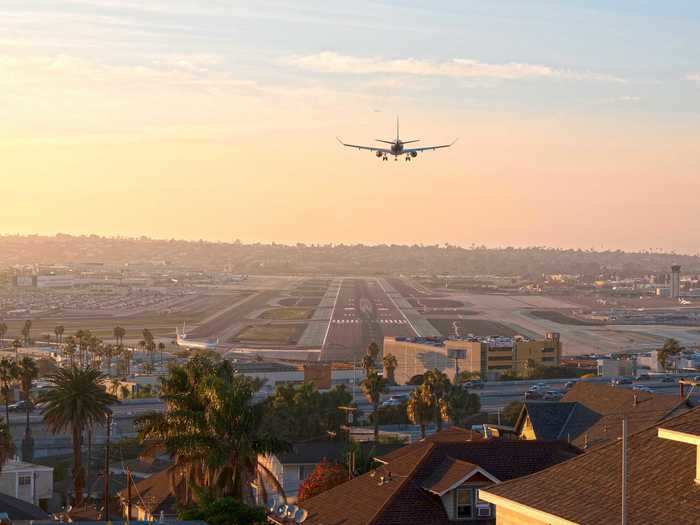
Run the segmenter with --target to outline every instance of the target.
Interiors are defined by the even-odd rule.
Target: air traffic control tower
[[[671,277],[671,286],[670,295],[672,299],[676,299],[680,298],[680,273],[681,265],[674,265],[670,267],[672,272]]]

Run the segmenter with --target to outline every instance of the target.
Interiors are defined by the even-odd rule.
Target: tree
[[[160,363],[162,369],[164,365],[164,358],[163,354],[166,347],[165,342],[164,344],[161,340],[158,344],[158,348],[160,355]]]
[[[428,390],[422,384],[411,392],[406,408],[408,417],[413,424],[419,425],[422,438],[426,437],[426,425],[431,421],[434,416],[433,398]]]
[[[375,364],[373,358],[368,354],[363,356],[361,362],[361,366],[365,373],[365,377],[369,377],[374,370]]]
[[[684,349],[677,340],[673,338],[667,339],[662,348],[658,350],[657,360],[664,370],[669,370],[671,367],[669,362],[671,357],[674,357],[681,353]]]
[[[123,343],[123,339],[126,332],[124,328],[120,326],[116,326],[113,330],[113,334],[115,339],[115,343],[117,346],[122,344]]]
[[[63,342],[63,334],[65,330],[64,326],[60,325],[57,325],[54,329],[54,335],[55,333],[57,343],[59,344]]]
[[[380,352],[380,349],[376,342],[372,341],[369,345],[367,351],[367,355],[371,356],[372,360],[376,363]]]
[[[18,362],[19,358],[19,353],[18,355],[19,348],[23,347],[22,346],[22,343],[19,338],[15,338],[12,343],[12,345],[15,351],[15,362]]]
[[[39,399],[44,405],[42,412],[44,422],[50,432],[56,434],[70,429],[73,449],[73,475],[75,494],[75,506],[82,504],[85,481],[85,471],[81,463],[82,432],[87,428],[105,424],[107,417],[111,412],[110,405],[118,402],[117,398],[106,391],[104,384],[106,377],[94,368],[80,368],[74,367],[61,369],[48,377],[50,384],[42,393]]]
[[[265,510],[260,507],[252,507],[245,504],[238,500],[231,497],[216,498],[202,490],[197,490],[197,502],[192,506],[181,511],[177,517],[181,520],[194,520],[204,522],[210,525],[257,525],[265,522],[266,516]]]
[[[398,365],[397,359],[394,355],[389,353],[383,357],[383,363],[386,374],[386,378],[389,383],[393,385],[396,384],[395,377],[395,371]]]
[[[523,403],[519,401],[512,401],[505,406],[501,412],[501,424],[508,426],[514,426],[522,410]]]
[[[4,339],[7,333],[8,329],[7,324],[4,322],[0,322],[0,347],[2,347],[2,342]]]
[[[423,386],[428,394],[432,397],[432,401],[434,413],[434,417],[438,431],[442,430],[442,423],[445,416],[446,408],[446,399],[451,387],[450,381],[446,374],[436,369],[427,371],[424,375],[424,381]]]
[[[300,502],[315,496],[332,488],[339,485],[348,480],[349,476],[346,466],[342,464],[330,462],[323,460],[321,463],[317,464],[311,474],[299,485],[298,498]]]
[[[75,356],[77,349],[77,344],[75,339],[73,336],[69,336],[63,345],[63,351],[64,357],[68,357],[70,366],[72,367],[75,366]]]
[[[145,374],[149,375],[153,373],[154,369],[154,365],[149,362],[147,362],[143,364],[143,369]]]
[[[13,457],[15,450],[14,443],[8,425],[4,422],[0,420],[0,472],[2,471],[2,467],[7,461]]]
[[[262,385],[261,381],[235,373],[229,361],[217,363],[207,359],[194,357],[184,366],[171,368],[168,375],[162,379],[161,395],[166,411],[146,414],[135,420],[141,441],[152,441],[159,448],[169,453],[174,460],[172,470],[184,483],[184,495],[182,488],[174,490],[179,499],[187,503],[192,500],[191,486],[198,486],[208,491],[215,498],[229,496],[247,503],[254,502],[253,482],[264,492],[265,480],[273,484],[282,495],[284,491],[271,472],[257,460],[259,455],[272,454],[288,450],[288,443],[264,431],[263,424],[266,415],[263,403],[254,403],[253,397]]]
[[[32,325],[32,321],[30,320],[26,320],[22,328],[21,333],[24,339],[24,343],[27,347],[30,343],[30,333]]]
[[[465,388],[457,385],[452,385],[449,390],[445,404],[446,414],[455,425],[462,425],[464,420],[467,416],[475,414],[480,411],[480,398],[477,394],[471,393]]]
[[[6,358],[2,358],[0,361],[0,393],[2,396],[5,406],[6,419],[8,430],[10,426],[9,413],[9,408],[10,394],[13,384],[16,380],[18,371],[16,361],[12,361]]]
[[[382,394],[387,393],[387,383],[385,379],[375,372],[373,370],[364,381],[362,381],[361,385],[366,398],[373,404],[373,413],[377,413]],[[374,417],[374,438],[377,442],[379,434],[379,417]]]
[[[30,402],[30,393],[32,382],[39,376],[39,370],[37,365],[33,358],[26,356],[20,361],[17,370],[17,377],[20,381],[24,399]],[[33,458],[33,440],[31,436],[31,432],[29,420],[31,409],[30,403],[26,403],[26,420],[25,433],[22,444],[22,459],[25,461],[31,461]]]

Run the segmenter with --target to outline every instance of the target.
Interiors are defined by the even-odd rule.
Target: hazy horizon
[[[204,6],[193,1],[42,0],[32,4],[11,0],[0,6],[0,152],[4,162],[0,230],[12,234],[86,233],[198,240],[296,243],[435,244],[673,251],[692,254],[700,251],[696,197],[700,192],[696,153],[700,137],[700,7],[679,0],[666,3],[598,0],[588,2],[506,1],[487,6],[475,1],[447,2],[427,8],[414,1],[346,4],[339,2],[214,2]],[[334,137],[361,143],[394,136],[395,116],[401,116],[402,138],[438,144],[460,137],[453,149],[422,154],[415,162],[380,162],[370,153],[342,149]]]

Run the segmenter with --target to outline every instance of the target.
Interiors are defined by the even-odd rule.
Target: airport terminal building
[[[424,338],[384,337],[384,355],[393,354],[397,360],[395,377],[398,384],[405,384],[414,376],[435,368],[445,373],[452,379],[458,371],[478,372],[485,380],[494,380],[505,372],[514,372],[523,373],[533,363],[544,366],[559,366],[562,346],[559,333],[552,332],[546,334],[543,340],[534,340],[519,336],[512,337],[500,336],[453,338]]]

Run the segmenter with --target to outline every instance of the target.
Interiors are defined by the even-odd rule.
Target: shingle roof
[[[320,438],[294,443],[290,451],[277,454],[277,457],[280,462],[285,464],[308,463],[319,463],[323,460],[332,461],[343,461],[347,446],[346,440],[333,440],[326,438]],[[359,444],[364,454],[368,456],[373,456],[387,454],[397,449],[401,448],[401,444],[377,444],[370,442],[364,442]]]
[[[597,383],[580,381],[563,398],[560,402],[526,402],[524,410],[528,414],[537,438],[545,440],[557,439],[569,441],[580,448],[597,446],[618,438],[620,434],[620,423],[623,416],[627,418],[631,433],[658,422],[680,410],[686,410],[688,406],[685,400],[673,395],[660,395]],[[522,413],[517,425],[522,424]]]
[[[537,439],[548,441],[560,439],[560,433],[570,417],[576,404],[571,402],[529,401],[525,403],[526,410],[536,435]]]
[[[0,493],[0,512],[6,512],[11,520],[38,520],[49,519],[49,515],[40,508],[32,504],[5,494]]]
[[[142,501],[146,503],[153,514],[163,510],[169,513],[174,508],[176,501],[171,489],[172,485],[171,480],[173,473],[172,468],[168,468],[140,481],[135,482],[132,486],[132,500],[134,505],[143,505]],[[128,494],[127,487],[118,492],[118,495],[122,500],[126,500]],[[176,479],[180,478],[176,475]]]
[[[443,461],[421,485],[423,488],[439,495],[443,494],[471,473],[478,469],[478,465],[465,461],[450,457],[446,457]]]
[[[568,459],[578,452],[563,442],[515,441],[474,439],[474,432],[462,429],[453,429],[438,433],[425,440],[406,446],[383,457],[384,464],[373,473],[364,474],[299,504],[310,512],[305,524],[312,525],[401,525],[417,523],[428,525],[449,523],[446,513],[439,497],[427,491],[423,486],[439,468],[445,467],[445,460],[450,457],[454,465],[463,466],[469,464],[478,466],[501,481],[531,473]],[[390,481],[379,484],[382,475]],[[455,475],[461,468],[450,472]]]
[[[657,437],[659,427],[700,435],[700,407],[690,411],[630,436],[628,462],[628,495],[629,522],[636,525],[677,524],[696,524],[700,519],[700,485],[694,482],[695,475],[697,447]],[[506,483],[488,488],[487,492],[518,503],[583,525],[616,522],[621,514],[621,443],[616,441],[599,447],[587,453],[537,473]]]

